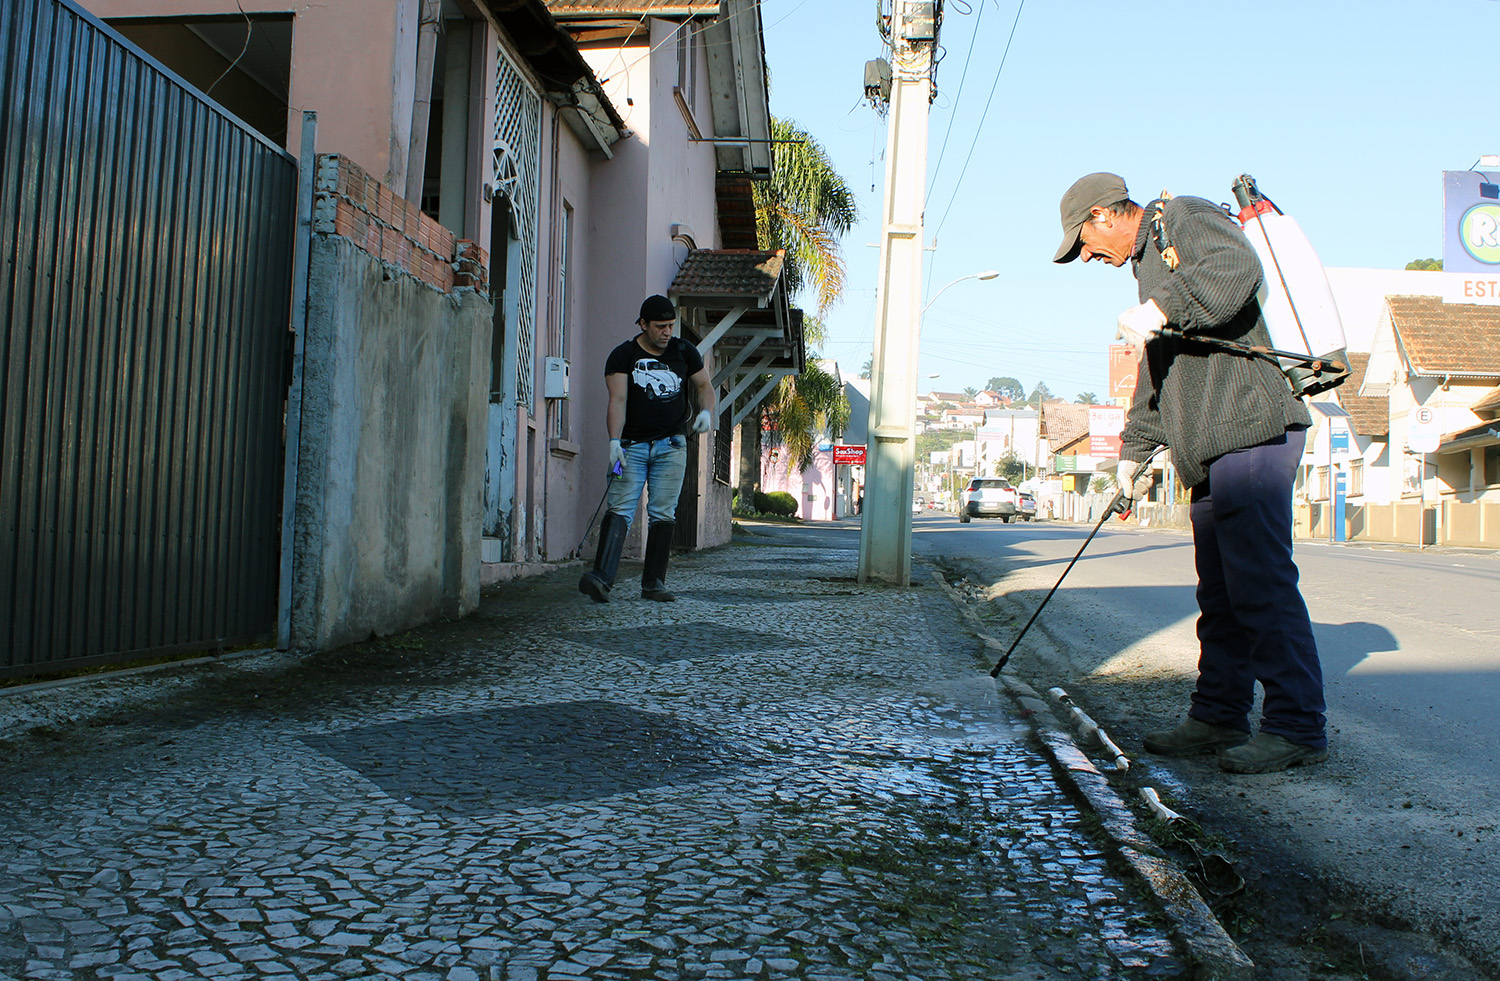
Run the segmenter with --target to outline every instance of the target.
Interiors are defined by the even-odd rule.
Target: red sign
[[[866,461],[866,445],[834,445],[832,449],[833,453],[833,461],[835,465],[864,465]]]
[[[1105,406],[1091,406],[1089,410],[1090,456],[1097,458],[1119,458],[1122,442],[1121,437],[1125,420],[1125,411],[1123,407]]]
[[[1131,398],[1135,390],[1138,365],[1138,360],[1131,348],[1126,345],[1109,345],[1109,395],[1110,399]]]

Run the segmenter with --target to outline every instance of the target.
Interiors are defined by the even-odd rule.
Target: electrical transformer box
[[[904,22],[902,34],[909,42],[934,41],[937,34],[937,25],[935,3],[928,0],[907,0],[904,10]]]
[[[549,357],[545,359],[543,394],[546,399],[565,399],[569,397],[569,375],[570,365],[567,359],[556,357]]]

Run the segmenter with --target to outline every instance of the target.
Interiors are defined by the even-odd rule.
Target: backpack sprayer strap
[[[1286,368],[1275,356],[1286,352],[1274,352],[1268,348],[1225,341],[1215,338],[1195,334],[1190,335],[1178,329],[1168,328],[1161,331],[1163,335],[1194,341],[1254,359],[1265,360],[1276,366],[1291,384],[1291,378],[1286,375]],[[1174,271],[1180,266],[1180,257],[1172,244],[1164,220],[1164,204],[1173,197],[1170,192],[1164,189],[1160,197],[1148,205],[1150,212],[1150,231],[1155,245],[1168,268]]]
[[[1164,189],[1159,197],[1148,205],[1150,212],[1150,231],[1155,245],[1169,269],[1175,271],[1180,264],[1180,259],[1175,248],[1171,243],[1164,219],[1164,204],[1173,197],[1170,192]]]

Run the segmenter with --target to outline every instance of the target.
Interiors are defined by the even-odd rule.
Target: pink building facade
[[[294,7],[266,0],[83,0],[90,11],[273,140],[299,153],[303,110],[317,112],[316,150],[350,161],[398,199],[417,203],[456,239],[475,242],[488,262],[488,299],[493,307],[485,433],[481,564],[484,581],[513,577],[592,552],[590,520],[604,489],[607,466],[603,364],[610,349],[633,336],[638,304],[648,294],[669,292],[679,269],[694,250],[757,248],[747,181],[770,175],[769,118],[759,6],[752,0],[692,0],[671,6],[598,0],[336,0]],[[679,522],[679,545],[698,548],[727,541],[729,487],[711,465],[730,429],[697,437],[685,494],[692,519]],[[706,357],[717,368],[736,339],[731,331]]]
[[[798,517],[810,521],[826,521],[844,517],[847,507],[839,492],[836,469],[831,449],[814,451],[813,459],[797,473],[790,472],[783,449],[762,444],[762,492],[786,492],[797,498],[799,503]]]

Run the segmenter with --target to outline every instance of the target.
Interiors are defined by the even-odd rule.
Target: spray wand
[[[1059,578],[1017,636],[1011,646],[999,660],[989,674],[993,677],[998,676],[1028,631],[1078,560],[1109,517],[1119,512],[1122,521],[1128,517],[1133,509],[1126,504],[1125,488],[1123,484],[1073,558],[1068,564]],[[1137,469],[1137,475],[1142,474],[1164,447],[1159,445]]]
[[[606,487],[598,506],[586,526],[583,537],[574,551],[577,556],[582,557],[582,549],[593,526],[603,508],[608,496],[610,484],[623,474],[623,465],[616,461],[612,466],[606,482]]]

